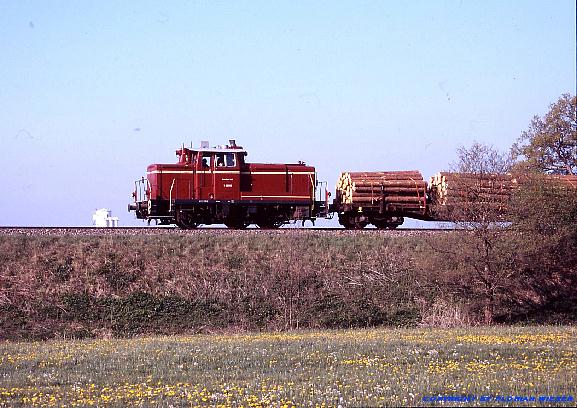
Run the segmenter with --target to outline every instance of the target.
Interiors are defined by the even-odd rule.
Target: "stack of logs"
[[[434,204],[447,205],[459,205],[472,202],[485,204],[489,203],[506,204],[510,197],[512,192],[517,186],[517,181],[511,174],[481,174],[461,173],[441,172],[431,177],[429,192],[431,200]]]
[[[460,206],[473,203],[480,205],[486,205],[501,209],[505,211],[512,194],[517,189],[532,182],[537,177],[542,177],[547,181],[567,188],[577,188],[577,176],[564,176],[550,175],[532,176],[525,174],[521,175],[488,173],[482,174],[441,172],[430,178],[429,196],[433,204],[449,206]]]
[[[544,178],[548,181],[556,184],[563,187],[577,190],[577,175],[545,175]],[[524,182],[521,179],[520,182]]]
[[[427,186],[421,173],[416,171],[392,171],[370,172],[344,172],[340,174],[336,187],[337,196],[342,204],[365,206],[374,206],[379,205],[396,210],[425,210],[427,200],[426,195]]]

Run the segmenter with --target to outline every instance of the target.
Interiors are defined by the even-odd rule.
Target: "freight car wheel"
[[[374,222],[375,227],[380,230],[389,229],[395,229],[400,225],[396,223],[382,222]]]
[[[368,224],[368,220],[363,216],[356,215],[344,213],[339,215],[339,223],[345,227],[345,229],[361,229],[365,228]]]
[[[404,217],[394,217],[394,220],[391,224],[390,222],[388,228],[392,230],[396,228],[404,223]]]
[[[384,227],[380,228],[376,227],[379,229],[386,229],[393,230],[395,229],[400,225],[396,224],[388,224]]]
[[[346,229],[353,229],[354,227],[354,225],[349,214],[343,213],[342,213],[338,215],[339,224],[340,224]]]
[[[199,224],[197,223],[192,223],[194,222],[189,223],[181,221],[177,221],[175,222],[178,227],[182,229],[195,229],[197,228]]]
[[[368,225],[368,221],[362,219],[356,218],[354,221],[354,229],[363,229]]]
[[[371,221],[373,225],[375,225],[376,228],[380,230],[387,229],[395,229],[404,222],[404,218],[402,217],[391,217],[393,218],[381,219],[374,219]]]

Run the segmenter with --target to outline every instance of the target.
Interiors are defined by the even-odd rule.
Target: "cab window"
[[[216,154],[216,167],[235,167],[236,165],[236,161],[235,154],[233,153],[220,153]]]
[[[228,153],[225,155],[226,159],[226,166],[229,167],[235,167],[236,165],[235,154],[233,153]]]
[[[199,153],[198,158],[198,159],[200,163],[200,169],[207,169],[210,167],[210,163],[211,159],[209,154],[204,153]]]

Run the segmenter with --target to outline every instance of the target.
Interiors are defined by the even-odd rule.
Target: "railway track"
[[[229,234],[233,235],[244,234],[282,234],[318,232],[323,232],[339,234],[379,234],[396,236],[426,234],[445,233],[458,230],[450,228],[399,228],[395,230],[381,230],[370,228],[359,230],[347,230],[343,228],[301,227],[291,227],[269,230],[264,230],[256,228],[249,228],[242,230],[233,230],[225,228],[213,227],[201,227],[191,230],[183,230],[176,227],[168,226],[128,227],[103,228],[97,227],[42,227],[20,226],[2,226],[0,229],[0,235],[121,235],[155,235],[166,234],[185,235],[208,234]]]

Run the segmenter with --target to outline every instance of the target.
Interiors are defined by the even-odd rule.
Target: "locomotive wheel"
[[[280,221],[264,221],[260,222],[257,222],[258,227],[261,229],[277,229],[284,225],[284,222]]]
[[[176,224],[179,228],[184,229],[195,229],[197,228],[199,224],[197,223],[188,223],[180,221],[176,221]]]
[[[195,229],[197,228],[199,224],[198,223],[190,222],[185,222],[181,220],[175,222],[178,227],[182,229]]]
[[[199,223],[195,222],[190,214],[188,214],[182,211],[179,211],[176,215],[175,223],[179,228],[184,229],[195,229],[198,227]]]
[[[236,230],[246,229],[249,224],[242,220],[229,220],[224,223],[227,228],[232,229],[238,229]]]

